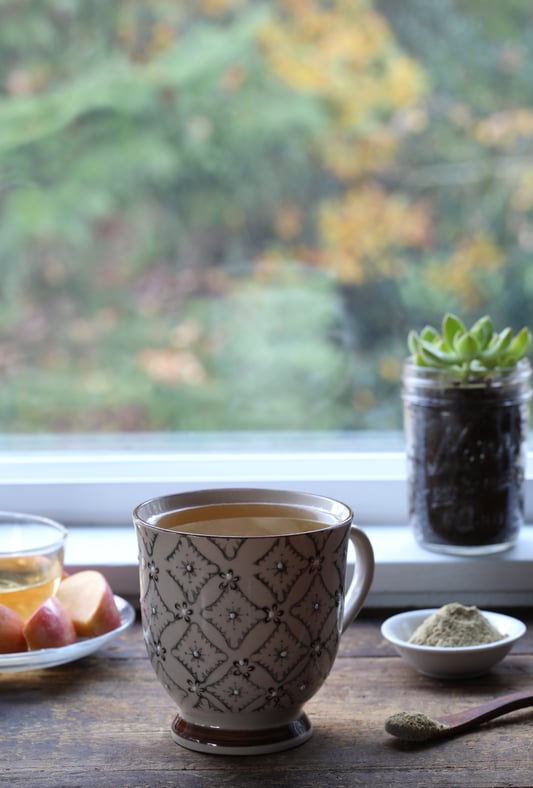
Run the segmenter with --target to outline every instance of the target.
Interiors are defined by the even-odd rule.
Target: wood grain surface
[[[216,787],[309,788],[361,786],[422,786],[455,786],[459,787],[533,786],[533,757],[530,745],[533,733],[533,709],[516,711],[456,738],[423,744],[403,743],[384,732],[385,718],[401,710],[422,711],[430,716],[455,712],[502,694],[533,688],[533,611],[513,611],[528,624],[528,632],[504,661],[485,676],[473,680],[446,682],[423,677],[406,665],[380,636],[379,625],[389,612],[365,612],[345,633],[334,669],[317,696],[305,706],[314,728],[313,738],[301,747],[274,755],[234,757],[199,754],[182,748],[170,739],[170,726],[176,709],[156,679],[146,655],[139,623],[101,651],[79,661],[46,670],[0,675],[0,785],[9,788],[73,788]]]

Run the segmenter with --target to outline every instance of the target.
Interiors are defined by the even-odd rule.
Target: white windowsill
[[[453,600],[486,608],[498,608],[531,605],[533,598],[533,525],[528,525],[522,531],[519,542],[511,551],[492,556],[469,558],[442,555],[421,549],[416,543],[408,527],[396,525],[372,525],[365,528],[374,548],[376,563],[375,577],[365,607],[380,608],[421,607],[439,606]],[[139,592],[138,585],[137,548],[134,527],[72,527],[69,531],[66,559],[67,568],[72,571],[96,566],[106,575],[115,593],[137,601]]]
[[[518,546],[500,555],[471,559],[441,555],[420,549],[406,525],[408,521],[405,459],[401,434],[344,433],[340,435],[173,435],[5,437],[0,442],[0,509],[23,511],[52,517],[69,527],[66,561],[71,570],[95,565],[107,575],[117,595],[138,599],[137,547],[131,516],[133,506],[153,496],[214,487],[265,487],[313,492],[342,500],[354,510],[354,519],[370,536],[376,558],[376,573],[366,606],[377,608],[439,605],[453,600],[488,607],[519,606],[533,603],[533,524],[523,529]],[[529,451],[525,488],[525,515],[528,523],[533,523],[533,451]]]

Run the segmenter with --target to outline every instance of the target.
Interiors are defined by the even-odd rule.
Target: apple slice
[[[116,605],[112,591],[105,577],[99,572],[95,570],[85,570],[72,574],[61,582],[57,592],[57,597],[69,613],[79,636],[92,637],[106,633],[118,627],[121,622],[120,614]]]
[[[28,649],[27,643],[24,634],[24,621],[20,615],[15,611],[8,607],[0,604],[0,654],[24,652]]]
[[[25,624],[24,633],[29,650],[63,647],[75,643],[77,639],[77,634],[70,615],[61,603],[54,597],[50,597],[35,611]]]

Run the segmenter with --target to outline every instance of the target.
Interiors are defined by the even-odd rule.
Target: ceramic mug
[[[133,514],[139,548],[140,598],[144,640],[156,676],[179,708],[171,730],[174,741],[193,750],[222,754],[271,753],[297,746],[311,737],[312,727],[302,707],[324,683],[334,663],[341,634],[361,610],[373,578],[374,561],[372,547],[365,533],[353,525],[352,509],[339,501],[306,493],[253,489],[223,489],[198,491],[155,498],[137,506]],[[349,540],[355,549],[355,566],[350,583],[346,583]]]

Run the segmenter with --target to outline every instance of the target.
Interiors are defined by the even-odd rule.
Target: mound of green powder
[[[388,718],[385,724],[385,730],[392,735],[407,741],[423,741],[432,738],[445,732],[450,727],[439,721],[434,720],[419,712],[400,712]]]
[[[449,603],[427,618],[415,631],[408,642],[417,645],[454,648],[485,644],[500,640],[504,637],[475,606],[466,607],[458,603]]]

